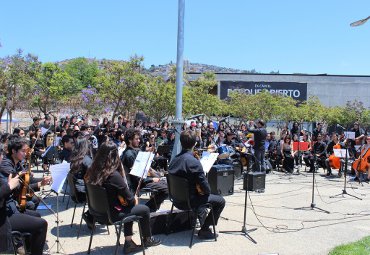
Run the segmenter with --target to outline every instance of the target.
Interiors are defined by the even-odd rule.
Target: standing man
[[[140,131],[132,128],[126,130],[125,137],[125,142],[127,146],[125,150],[121,155],[121,159],[130,188],[135,192],[140,182],[140,178],[129,174],[133,166],[137,156],[140,149]],[[166,181],[160,180],[160,176],[156,176],[156,172],[151,168],[146,178],[142,180],[140,188],[148,187],[156,191],[152,193],[150,200],[146,204],[149,208],[152,213],[158,210],[163,202],[168,196],[168,189]]]
[[[29,127],[28,132],[29,130],[29,136],[30,136],[34,135],[36,131],[39,127],[40,123],[40,118],[38,117],[33,117],[33,124]]]
[[[192,207],[198,208],[207,203],[211,203],[214,216],[215,224],[217,224],[219,218],[225,206],[225,201],[222,196],[210,194],[210,188],[202,166],[199,160],[194,157],[192,151],[196,143],[196,134],[189,130],[185,130],[180,134],[180,139],[182,150],[171,162],[169,168],[168,174],[186,178],[189,183],[190,202]],[[203,239],[214,239],[214,234],[209,227],[212,225],[212,215],[210,214],[206,215],[206,209],[200,211],[200,218],[205,220],[198,233],[198,236]],[[174,205],[179,209],[185,209],[187,206],[174,202]]]
[[[267,135],[267,132],[265,128],[265,123],[261,118],[260,121],[259,119],[255,125],[253,121],[250,122],[250,126],[254,125],[254,128],[248,127],[248,132],[250,132],[254,134],[254,146],[253,146],[255,158],[256,158],[258,168],[260,171],[264,171],[265,150],[265,143]]]

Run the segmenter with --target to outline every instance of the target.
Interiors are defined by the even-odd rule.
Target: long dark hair
[[[102,185],[105,180],[115,171],[119,171],[119,172],[125,179],[122,164],[120,160],[117,147],[114,142],[108,140],[108,141],[102,144],[96,154],[91,167],[87,171],[85,178],[85,182],[97,185]]]
[[[72,173],[77,173],[80,169],[81,171],[81,167],[84,157],[87,155],[91,157],[91,152],[89,146],[89,142],[87,138],[81,136],[77,138],[74,148],[73,152],[72,150],[70,168]]]

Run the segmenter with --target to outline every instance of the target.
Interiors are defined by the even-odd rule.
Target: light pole
[[[367,18],[356,21],[351,23],[350,25],[351,27],[355,27],[360,26],[366,23],[370,18],[370,16],[367,17]]]
[[[183,122],[182,115],[182,107],[183,85],[183,62],[184,40],[184,22],[185,4],[185,0],[178,0],[178,24],[177,47],[177,53],[176,76],[176,113],[174,122],[176,130],[175,141],[171,157],[171,161],[180,151],[180,135]]]

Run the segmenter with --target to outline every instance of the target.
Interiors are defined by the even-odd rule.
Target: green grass
[[[334,248],[334,249],[330,251],[329,255],[369,255],[370,253],[370,236],[368,236],[356,242],[338,246]]]

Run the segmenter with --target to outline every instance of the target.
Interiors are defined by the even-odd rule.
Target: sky
[[[370,0],[312,0],[308,1],[286,0],[281,1],[271,0],[252,1],[248,0],[185,0],[184,59],[194,63],[201,63],[245,70],[254,70],[264,73],[275,71],[282,73],[332,74],[349,75],[370,75],[370,21],[359,27],[349,27],[351,22],[368,17],[370,13]],[[72,0],[57,1],[43,0],[31,1],[19,0],[17,1],[2,1],[0,8],[0,57],[12,55],[20,48],[25,52],[37,55],[42,62],[51,62],[80,57],[115,59],[125,60],[136,54],[144,57],[145,66],[165,64],[176,61],[178,1],[174,0],[120,0]]]

